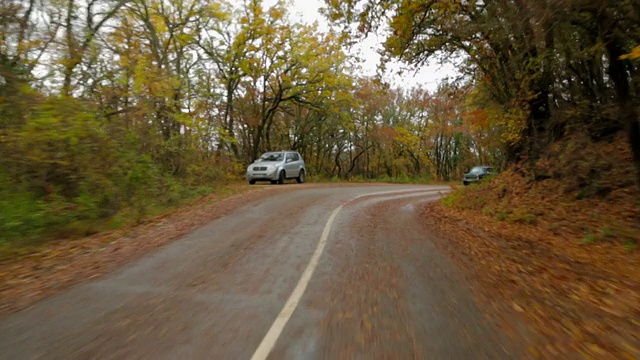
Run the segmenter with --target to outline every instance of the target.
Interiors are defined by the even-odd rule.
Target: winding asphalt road
[[[483,317],[456,268],[429,240],[428,226],[419,215],[422,205],[439,198],[448,188],[440,186],[400,186],[394,185],[338,187],[285,185],[292,190],[273,194],[261,191],[253,200],[227,216],[219,219],[107,276],[81,284],[19,312],[0,318],[0,359],[403,359],[508,359],[517,357],[511,342]]]

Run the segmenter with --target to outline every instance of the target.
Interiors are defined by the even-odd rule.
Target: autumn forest
[[[623,131],[640,170],[640,130],[637,89],[640,84],[640,4],[633,0],[463,1],[326,1],[324,12],[334,30],[322,32],[317,26],[293,23],[283,0],[268,8],[261,0],[237,2],[189,0],[5,0],[0,6],[0,233],[5,236],[0,242],[39,234],[48,229],[84,221],[97,221],[125,215],[142,219],[152,208],[172,205],[208,191],[212,184],[242,178],[245,166],[266,150],[294,149],[303,154],[312,180],[327,180],[420,182],[458,180],[473,165],[492,165],[501,170],[520,162],[533,164],[552,143],[580,131],[596,142]],[[431,60],[455,61],[460,75],[434,89],[390,87],[382,78],[363,76],[357,59],[349,55],[347,47],[373,31],[387,34],[383,60],[401,60],[417,69]]]

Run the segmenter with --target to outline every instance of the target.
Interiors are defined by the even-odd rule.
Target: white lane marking
[[[335,209],[331,214],[324,228],[316,249],[304,272],[284,306],[251,358],[251,360],[265,360],[275,345],[282,331],[295,310],[303,295],[318,264],[321,256],[325,247],[334,221],[341,209],[347,204],[359,198],[371,196],[391,194],[406,192],[408,190],[401,190],[399,191],[392,191],[373,193],[360,195],[350,199]],[[430,189],[432,190],[416,191],[409,194],[411,195],[418,195],[426,192],[443,191],[440,189]]]
[[[312,275],[319,262],[320,257],[326,244],[331,228],[333,221],[344,205],[340,205],[331,214],[325,226],[318,245],[310,261],[298,283],[286,303],[262,341],[251,358],[253,360],[266,359],[279,337],[286,324],[293,313],[306,289]]]

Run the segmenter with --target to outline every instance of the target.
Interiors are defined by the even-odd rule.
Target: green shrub
[[[508,214],[504,212],[497,212],[495,218],[499,221],[504,221],[508,219]]]
[[[592,243],[596,241],[596,236],[593,232],[589,232],[583,237],[582,241],[585,243]]]
[[[616,235],[612,229],[610,227],[606,226],[601,230],[601,232],[602,236],[606,238],[612,238],[616,236]]]
[[[485,215],[493,215],[497,212],[493,209],[488,207],[485,207],[482,209],[482,213]]]
[[[440,200],[442,204],[448,207],[452,207],[456,204],[460,197],[460,193],[457,191],[455,191],[448,194],[448,195],[444,197]]]
[[[532,224],[536,222],[538,220],[537,219],[536,215],[525,212],[522,212],[518,211],[511,214],[508,216],[507,220],[511,222],[520,223]]]
[[[46,210],[44,204],[38,201],[32,193],[20,191],[13,191],[3,185],[0,189],[0,241],[4,242],[8,242],[25,237],[30,238],[39,234],[44,230],[47,224]]]
[[[195,198],[208,194],[213,190],[212,185],[237,176],[244,167],[231,160],[213,160],[194,147],[190,147],[178,137],[167,139],[153,131],[125,126],[116,119],[104,119],[100,117],[102,111],[75,98],[36,96],[17,113],[21,118],[11,122],[12,128],[0,127],[0,245],[4,251],[8,247],[18,248],[30,246],[52,238],[84,236],[107,229],[120,228],[127,222],[138,221]]]

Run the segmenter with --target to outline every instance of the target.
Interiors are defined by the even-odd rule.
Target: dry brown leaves
[[[152,218],[137,226],[101,234],[77,240],[63,240],[50,243],[34,253],[23,257],[3,260],[0,264],[0,315],[22,309],[43,298],[83,281],[101,276],[146,253],[186,234],[198,227],[227,214],[246,203],[250,196],[254,196],[256,192],[266,192],[266,196],[291,189],[291,187],[277,187],[261,186],[251,187],[247,185],[231,184],[225,190],[198,200],[173,212]]]
[[[573,240],[556,236],[538,227],[524,225],[493,222],[489,217],[450,209],[433,203],[424,214],[432,220],[439,235],[436,242],[465,268],[482,302],[491,307],[491,315],[500,318],[503,324],[515,332],[518,320],[513,315],[535,328],[536,334],[531,340],[530,352],[534,357],[553,358],[580,355],[589,358],[612,358],[637,359],[640,355],[640,251],[630,252],[612,244],[581,244]]]
[[[515,333],[524,331],[516,324],[523,323],[535,331],[525,335],[531,357],[552,358],[640,359],[640,244],[628,246],[640,237],[640,214],[638,190],[628,181],[629,173],[619,170],[628,168],[628,153],[613,143],[592,151],[620,166],[607,167],[604,160],[600,178],[594,180],[597,186],[607,188],[607,195],[582,198],[576,194],[590,187],[576,185],[575,178],[560,177],[533,182],[516,169],[507,172],[488,184],[466,189],[452,205],[430,204],[423,214],[435,227],[437,245],[447,252],[465,268],[479,298],[486,306],[492,316],[499,318],[506,328]],[[578,177],[582,176],[581,169],[569,169]],[[532,215],[533,221],[519,221]]]

